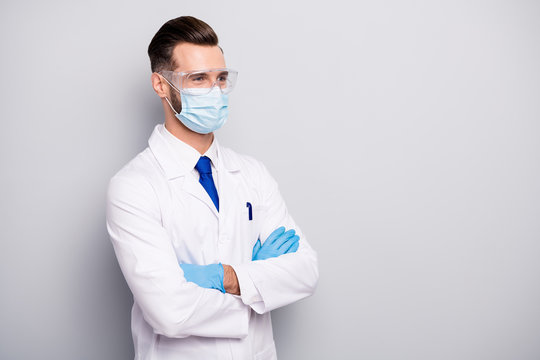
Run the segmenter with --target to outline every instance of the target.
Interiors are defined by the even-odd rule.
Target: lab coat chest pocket
[[[238,205],[242,207],[236,223],[237,225],[236,229],[239,233],[239,238],[243,238],[242,243],[244,261],[251,260],[252,251],[253,247],[259,238],[266,211],[266,207],[262,206],[255,202],[247,200]]]
[[[253,244],[259,237],[261,232],[261,228],[264,218],[266,214],[266,207],[261,205],[255,204],[251,204],[251,208],[248,206],[246,206],[248,214],[247,213],[248,221],[248,226],[250,226],[251,239],[254,239]]]

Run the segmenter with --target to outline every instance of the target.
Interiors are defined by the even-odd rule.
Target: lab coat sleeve
[[[263,204],[264,209],[260,235],[261,242],[265,239],[278,227],[283,226],[287,229],[295,229],[300,238],[298,250],[293,253],[285,254],[279,257],[233,265],[238,279],[242,301],[256,312],[261,314],[297,301],[313,294],[318,281],[318,262],[316,253],[309,244],[301,230],[296,224],[288,212],[284,201],[278,189],[278,185],[263,165],[259,164],[262,175],[260,184],[263,192]]]
[[[107,192],[106,225],[121,269],[135,300],[141,309],[145,320],[153,328],[155,333],[174,338],[181,338],[190,336],[240,338],[247,336],[250,310],[239,298],[211,289],[205,289],[185,280],[182,270],[179,265],[171,242],[166,231],[161,224],[161,214],[157,197],[150,183],[141,176],[141,179],[116,175],[110,180]]]

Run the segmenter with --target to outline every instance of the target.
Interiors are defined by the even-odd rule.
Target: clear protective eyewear
[[[215,69],[208,69],[186,72],[177,72],[164,70],[159,72],[169,83],[172,86],[181,92],[192,95],[205,95],[211,92],[214,87],[218,86],[222,93],[226,94],[230,93],[233,89],[237,80],[238,72],[234,70],[226,68],[219,68]]]

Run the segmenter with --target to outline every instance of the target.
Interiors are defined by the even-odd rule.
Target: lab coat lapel
[[[216,217],[220,217],[213,202],[208,194],[200,182],[190,173],[186,174],[182,189],[196,198],[205,203]],[[217,193],[220,199],[220,209],[222,205],[221,202],[221,193]]]
[[[237,189],[239,185],[238,174],[235,172],[230,172],[226,170],[222,169],[218,174],[219,178],[219,183],[220,187],[219,191],[220,205],[220,211],[222,219],[233,211],[232,207],[239,204],[237,200]]]
[[[161,124],[155,126],[149,140],[149,147],[156,158],[162,169],[166,178],[170,181],[180,177],[184,177],[182,189],[207,205],[215,216],[218,217],[218,212],[210,197],[204,188],[193,175],[190,168],[188,169],[175,159],[171,150],[167,145],[166,141],[159,132],[158,128]]]
[[[234,212],[234,206],[242,206],[238,199],[238,192],[237,190],[240,184],[239,167],[235,161],[231,158],[230,154],[221,147],[220,147],[218,142],[219,169],[218,173],[219,181],[220,212],[221,214],[219,222],[226,221],[227,217]]]

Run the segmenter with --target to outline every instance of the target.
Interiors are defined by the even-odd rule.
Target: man
[[[152,70],[152,86],[161,100],[165,114],[165,123],[156,125],[149,139],[149,146],[129,162],[110,180],[107,196],[107,228],[122,271],[133,294],[132,329],[136,359],[276,359],[276,353],[271,327],[270,311],[313,294],[318,278],[317,256],[288,213],[275,181],[260,162],[250,157],[238,154],[218,144],[213,134],[227,119],[229,94],[235,84],[236,72],[227,68],[216,34],[207,24],[193,17],[179,17],[164,24],[152,39],[148,49]]]

